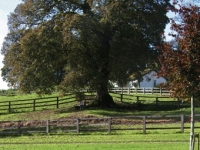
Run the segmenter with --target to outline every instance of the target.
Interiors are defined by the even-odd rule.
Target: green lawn
[[[47,109],[36,111],[27,111],[29,112],[20,111],[13,113],[2,113],[0,116],[0,121],[13,120],[32,120],[55,119],[63,117],[71,116],[75,116],[79,117],[88,116],[107,117],[114,116],[130,116],[135,115],[133,116],[140,115],[165,115],[184,114],[190,114],[190,108],[185,108],[169,110],[163,110],[155,111],[157,110],[142,111],[131,109],[133,110],[115,109],[104,109],[90,108],[82,110],[76,110],[72,107],[76,104],[75,103],[73,104],[67,104],[58,109]],[[200,108],[199,107],[194,109],[196,114],[200,114]]]
[[[122,143],[112,144],[108,143],[104,144],[89,143],[79,144],[32,144],[34,145],[26,144],[14,144],[4,145],[0,146],[0,149],[5,150],[148,150],[172,150],[187,150],[189,146],[188,147],[188,143],[173,142],[165,143],[155,142],[151,143],[147,143],[139,142],[141,143],[136,143],[132,142],[134,143]]]
[[[48,135],[44,134],[37,134],[17,136],[0,136],[0,150],[56,150],[103,150],[107,149],[112,150],[147,150],[187,150],[189,146],[189,130],[185,130],[185,133],[180,133],[180,129],[176,130],[151,130],[153,131],[147,130],[147,134],[143,134],[142,131],[112,131],[111,134],[107,134],[107,132],[100,133],[96,132],[92,133],[81,133],[78,135],[73,133],[51,134]],[[117,108],[105,109],[101,109],[93,107],[82,110],[75,110],[73,106],[76,104],[68,104],[63,105],[57,109],[53,108],[48,108],[43,110],[29,111],[23,111],[23,110],[10,113],[2,113],[0,116],[0,121],[7,120],[33,120],[54,119],[71,116],[78,117],[96,116],[97,117],[121,116],[144,115],[157,115],[190,114],[190,108],[172,109],[171,108],[162,110],[151,109],[145,110],[140,110],[132,108],[130,109]],[[22,95],[5,97],[5,95],[3,99],[0,95],[0,101],[7,100],[13,100],[33,98],[37,96],[33,94],[34,95]],[[145,99],[149,96],[149,100],[153,100],[158,95],[146,95]],[[200,108],[196,106],[195,111],[196,114],[200,113]],[[200,134],[200,128],[194,131]],[[187,126],[191,125],[188,122],[186,125]],[[147,124],[147,128],[152,126]],[[166,125],[162,123],[161,127]],[[176,125],[180,127],[180,123]],[[197,148],[197,142],[196,145]]]
[[[140,150],[147,150],[145,149],[152,150],[184,150],[188,149],[189,141],[189,134],[163,134],[159,133],[157,134],[125,134],[103,135],[99,134],[95,135],[94,134],[90,135],[83,135],[85,134],[77,135],[57,135],[37,136],[39,135],[31,136],[8,137],[1,138],[0,145],[0,149],[15,150],[42,150],[46,149],[51,150],[78,150],[103,150],[107,149],[112,150],[133,150],[131,149]],[[197,147],[197,142],[196,145]]]

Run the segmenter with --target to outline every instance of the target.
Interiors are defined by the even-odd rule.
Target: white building
[[[139,85],[140,88],[144,88],[148,87],[152,88],[157,86],[162,83],[165,83],[167,81],[166,78],[162,77],[158,77],[157,74],[157,72],[155,71],[151,71],[143,75],[143,81],[140,82]]]
[[[165,83],[167,81],[166,78],[162,77],[158,77],[157,74],[157,72],[155,71],[150,71],[146,73],[142,76],[142,78],[143,80],[138,83],[138,80],[130,81],[123,87],[131,88],[135,88],[137,87],[144,88],[152,88],[157,86],[162,83]],[[115,83],[114,83],[114,87],[120,87]]]

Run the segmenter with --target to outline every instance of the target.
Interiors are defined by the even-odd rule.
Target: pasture
[[[98,133],[92,134],[84,134],[76,135],[72,134],[40,135],[12,137],[1,137],[0,145],[0,149],[13,150],[48,150],[46,149],[53,150],[92,150],[103,150],[107,149],[116,150],[146,150],[146,149],[151,150],[161,150],[159,149],[166,150],[187,150],[189,141],[189,133],[179,134],[181,133],[170,133],[166,134],[158,133],[143,134],[137,133],[134,134],[130,132],[124,132],[126,133],[103,134]],[[197,142],[195,145],[197,149]]]
[[[123,149],[130,150],[134,149],[137,150],[161,150],[183,150],[188,149],[189,137],[189,129],[185,130],[184,133],[180,133],[180,129],[176,129],[166,130],[158,129],[160,130],[147,130],[146,135],[141,131],[136,130],[114,131],[110,133],[106,132],[80,132],[79,134],[73,133],[64,133],[62,132],[45,134],[47,133],[34,133],[26,135],[17,136],[7,135],[0,135],[0,149],[12,150],[39,150],[43,150],[47,149],[52,150],[76,150],[95,150],[106,150],[104,149],[123,150]],[[57,105],[43,108],[33,111],[33,109],[20,109],[16,111],[9,113],[1,113],[0,117],[0,121],[13,120],[34,120],[55,119],[72,117],[76,118],[87,117],[107,117],[122,116],[151,115],[167,115],[190,114],[190,107],[182,107],[178,109],[175,107],[167,109],[155,109],[151,106],[146,110],[135,109],[135,107],[128,107],[128,109],[123,109],[128,105],[135,103],[135,100],[137,100],[137,95],[132,94],[132,97],[125,96],[123,97],[128,98],[121,104],[119,108],[103,109],[99,109],[95,107],[89,107],[82,110],[78,110],[74,109],[74,105],[78,102],[68,103],[64,104],[58,108],[55,107]],[[33,99],[37,97],[37,96],[33,94],[31,95],[1,96],[0,95],[0,100],[3,101],[13,100],[14,101],[26,99]],[[157,94],[148,95],[150,96],[139,94],[147,101],[154,101]],[[168,124],[162,123],[158,124],[159,128],[175,126],[180,127],[180,123],[176,124]],[[200,108],[196,106],[195,113],[198,114],[200,113]],[[195,133],[200,133],[200,128],[195,129]],[[113,98],[120,103],[120,97],[118,98]],[[189,127],[190,123],[186,123],[185,126]],[[200,125],[197,121],[196,126],[200,127]],[[197,142],[194,147],[197,149]],[[59,96],[54,94],[53,96]],[[169,98],[170,101],[173,98]],[[131,101],[127,100],[131,98]]]

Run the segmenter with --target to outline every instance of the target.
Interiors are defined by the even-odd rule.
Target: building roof
[[[156,70],[147,69],[142,72],[139,73],[141,74],[134,74],[129,77],[131,81],[132,80],[138,80],[138,78],[141,78],[146,75],[153,71],[155,71],[157,73],[159,72]],[[163,78],[167,80],[167,78],[163,77],[161,78]]]

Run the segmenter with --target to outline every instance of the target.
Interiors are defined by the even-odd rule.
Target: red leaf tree
[[[174,96],[182,97],[187,98],[191,98],[191,127],[190,146],[190,150],[194,150],[194,108],[193,103],[194,97],[199,97],[200,89],[200,8],[196,6],[191,5],[187,6],[177,5],[176,9],[171,10],[177,13],[180,18],[177,20],[171,19],[171,27],[172,33],[170,34],[174,39],[177,44],[175,48],[168,42],[164,42],[161,48],[162,54],[158,57],[161,65],[161,69],[159,73],[160,76],[163,76],[169,79],[167,86],[170,90],[174,91]]]

